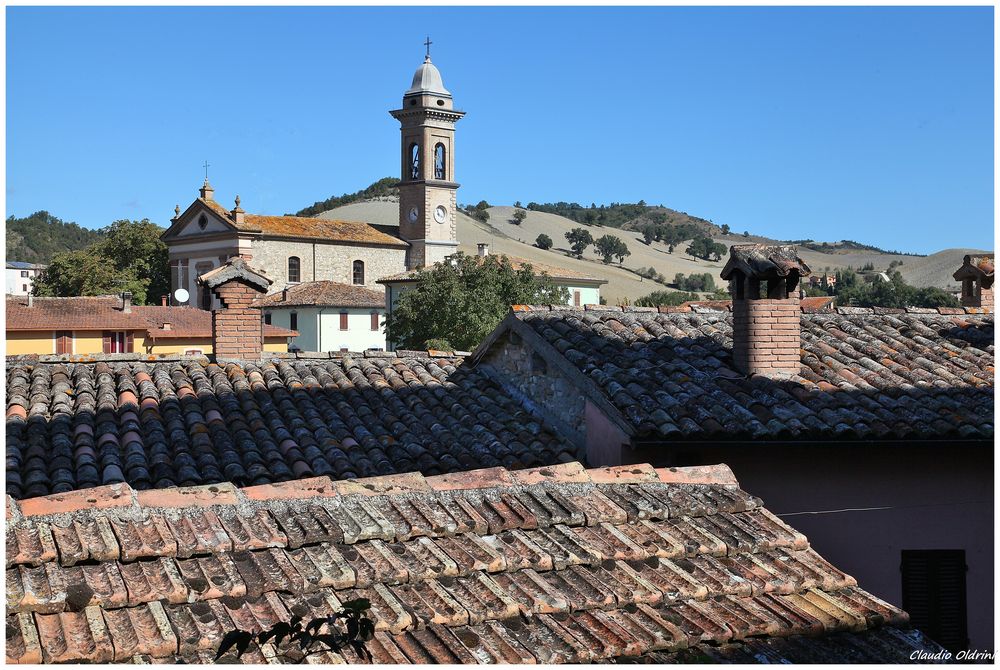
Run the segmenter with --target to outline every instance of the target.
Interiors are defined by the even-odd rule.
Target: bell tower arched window
[[[417,180],[421,178],[420,173],[420,146],[416,143],[411,143],[409,151],[409,172],[411,180]]]
[[[363,285],[365,282],[365,271],[364,262],[360,260],[356,260],[353,262],[352,273],[353,284],[358,285]]]
[[[301,281],[300,262],[299,257],[291,256],[288,260],[288,266],[287,281],[290,283],[297,283]]]
[[[442,180],[446,179],[446,151],[444,146],[441,142],[435,145],[434,158],[434,178],[437,179]]]

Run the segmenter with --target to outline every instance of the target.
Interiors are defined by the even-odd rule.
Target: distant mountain
[[[98,232],[84,228],[75,223],[63,221],[43,210],[22,218],[8,217],[6,221],[6,259],[19,261],[48,264],[53,255],[60,252],[80,250],[101,239],[102,235]]]

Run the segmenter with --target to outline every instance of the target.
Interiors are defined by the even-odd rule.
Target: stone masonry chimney
[[[980,255],[965,255],[963,264],[953,275],[954,279],[961,281],[962,287],[961,302],[963,306],[984,308],[992,311],[994,306],[993,288],[994,270],[994,254],[982,254]]]
[[[720,276],[730,282],[733,306],[733,356],[735,366],[745,374],[779,378],[800,373],[800,304],[797,286],[800,278],[810,275],[809,267],[798,257],[795,247],[782,245],[747,244],[731,246],[729,259]]]
[[[252,304],[259,295],[266,292],[272,281],[259,271],[251,268],[239,257],[232,257],[223,265],[200,276],[198,282],[206,286],[218,297],[221,307],[212,311],[212,344],[216,360],[260,360],[263,349],[263,327],[260,309]]]
[[[131,313],[132,301],[132,297],[133,297],[131,292],[126,291],[121,294],[122,302],[122,312],[128,314],[126,313]]]
[[[477,243],[478,257],[485,257],[489,255],[489,243]]]

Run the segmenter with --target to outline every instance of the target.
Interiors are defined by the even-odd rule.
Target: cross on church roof
[[[430,47],[432,43],[428,35],[425,42],[424,42],[426,49],[426,58],[430,60]]]
[[[205,176],[206,182],[208,179],[208,169],[210,166],[209,162],[206,160],[203,166],[205,169]]]

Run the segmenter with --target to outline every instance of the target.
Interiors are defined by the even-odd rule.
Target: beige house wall
[[[251,252],[253,257],[251,264],[275,281],[268,291],[272,293],[282,290],[287,283],[288,258],[294,256],[300,258],[301,282],[330,280],[348,284],[353,284],[353,262],[358,259],[365,263],[365,288],[382,292],[382,286],[375,283],[378,279],[405,271],[405,248],[351,245],[346,243],[336,244],[329,243],[289,241],[268,239],[254,241]]]
[[[41,330],[37,331],[6,331],[6,355],[46,355],[55,353],[55,330]],[[98,354],[103,353],[103,331],[97,330],[79,330],[73,331],[72,354]],[[143,331],[133,331],[133,348],[136,353],[145,351]]]

